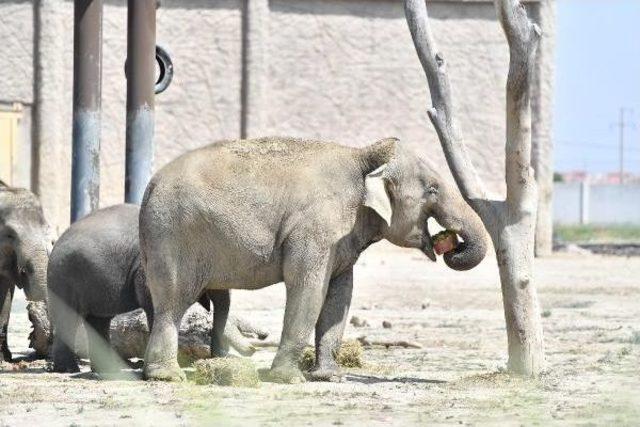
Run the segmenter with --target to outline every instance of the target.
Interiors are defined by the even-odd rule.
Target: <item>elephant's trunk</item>
[[[18,265],[19,271],[23,269],[28,273],[20,278],[23,286],[26,297],[30,301],[46,301],[47,289],[47,268],[49,256],[47,248],[47,242],[46,238],[39,236],[35,236],[22,242],[18,259]]]
[[[459,243],[455,250],[444,254],[443,259],[447,266],[455,270],[460,271],[470,270],[476,266],[484,259],[487,249],[487,241],[485,228],[477,215],[465,202],[461,201],[460,208],[453,211],[458,212],[457,218],[452,218],[447,215],[441,217],[436,214],[436,218],[441,225],[447,229],[456,232],[464,241]]]
[[[46,301],[47,291],[47,276],[46,274],[47,270],[46,265],[35,267],[33,276],[28,285],[25,289],[25,293],[29,301],[37,302],[40,301]]]

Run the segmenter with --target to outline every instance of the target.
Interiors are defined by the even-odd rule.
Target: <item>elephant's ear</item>
[[[392,208],[389,196],[386,190],[384,172],[387,166],[386,163],[370,173],[365,177],[365,194],[364,205],[372,209],[390,226],[392,215]]]

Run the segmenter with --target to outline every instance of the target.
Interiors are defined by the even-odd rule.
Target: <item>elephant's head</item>
[[[374,210],[385,222],[383,229],[383,237],[396,245],[404,247],[419,248],[432,260],[436,260],[432,239],[428,227],[428,220],[431,216],[443,227],[456,233],[462,240],[455,250],[444,254],[444,261],[451,268],[457,270],[468,270],[479,264],[484,258],[487,248],[486,232],[482,223],[477,215],[464,200],[456,187],[445,182],[434,166],[420,158],[396,139],[386,139],[363,149],[361,153],[366,168],[370,171],[365,178],[365,205]]]
[[[17,189],[4,186],[0,188],[0,273],[4,278],[18,287],[24,289],[27,299],[34,301],[44,301],[46,297],[46,276],[48,259],[53,243],[53,234],[44,217],[40,203],[34,194],[24,189]]]

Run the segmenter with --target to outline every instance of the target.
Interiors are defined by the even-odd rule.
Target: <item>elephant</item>
[[[12,361],[12,354],[7,343],[7,332],[13,295],[16,287],[23,289],[29,301],[46,301],[46,272],[48,257],[55,239],[55,235],[45,219],[41,205],[36,195],[26,189],[10,187],[0,180],[0,348],[4,361]]]
[[[222,141],[185,153],[160,169],[152,178],[144,194],[140,215],[140,241],[143,263],[154,306],[154,322],[145,356],[144,373],[147,379],[177,381],[185,378],[176,361],[178,325],[184,311],[206,289],[257,289],[284,281],[286,292],[284,320],[280,343],[267,376],[270,381],[288,383],[306,381],[296,362],[315,328],[316,363],[309,374],[313,380],[326,380],[341,375],[333,356],[340,343],[351,300],[354,262],[368,246],[383,239],[402,247],[419,249],[432,260],[436,260],[427,220],[431,217],[463,239],[458,246],[443,256],[445,264],[455,270],[470,270],[483,260],[487,247],[486,231],[480,219],[464,200],[455,186],[447,183],[433,166],[395,138],[387,138],[362,148],[347,147],[335,143],[276,137],[256,139]]]
[[[144,271],[140,267],[140,253],[138,239],[138,226],[139,206],[130,204],[121,204],[95,211],[71,225],[60,237],[53,248],[48,265],[48,289],[49,311],[54,330],[54,337],[52,350],[53,370],[57,372],[78,372],[79,369],[73,349],[79,324],[84,321],[87,328],[89,355],[92,371],[107,372],[116,370],[121,366],[114,357],[114,353],[108,346],[111,321],[114,316],[140,308],[145,311],[149,326],[153,325],[153,311],[150,294],[146,286]],[[214,308],[214,319],[211,337],[211,350],[213,356],[223,356],[227,354],[230,342],[240,353],[251,352],[240,339],[234,328],[225,328],[230,302],[228,290],[214,290],[202,295],[199,302],[208,310],[212,301]]]

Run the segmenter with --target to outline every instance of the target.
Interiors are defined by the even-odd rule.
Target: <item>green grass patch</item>
[[[556,225],[554,228],[554,236],[556,240],[563,242],[598,243],[635,243],[640,242],[640,226],[628,224],[630,225],[578,225],[572,226]]]

